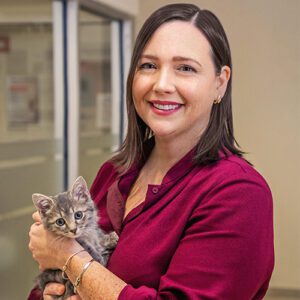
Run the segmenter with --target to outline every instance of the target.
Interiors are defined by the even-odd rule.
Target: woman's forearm
[[[114,300],[118,299],[119,295],[124,287],[126,286],[126,283],[116,276],[114,274],[97,262],[93,261],[83,275],[80,283],[77,289],[77,292],[83,300],[90,300],[94,299],[105,300]],[[85,264],[93,258],[86,252],[84,252],[75,256],[71,261],[66,271],[68,277],[71,281],[73,285],[77,278],[83,270]]]

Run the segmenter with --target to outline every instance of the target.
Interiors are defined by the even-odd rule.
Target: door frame
[[[112,42],[111,49],[112,73],[111,71],[112,93],[112,110],[119,113],[113,114],[112,123],[112,134],[119,134],[119,145],[123,140],[127,122],[125,110],[126,110],[125,99],[125,84],[129,68],[131,53],[133,16],[115,9],[105,4],[89,0],[53,0],[53,7],[54,73],[55,129],[55,137],[64,139],[63,161],[64,159],[64,188],[67,189],[78,175],[79,163],[79,110],[80,100],[79,82],[80,78],[79,71],[79,10],[84,10],[96,15],[108,17],[112,20],[111,40]]]

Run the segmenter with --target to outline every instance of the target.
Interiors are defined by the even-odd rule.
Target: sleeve
[[[28,300],[41,300],[43,299],[41,290],[39,289],[37,288],[39,287],[35,287],[35,288],[31,290],[29,295],[27,299]]]
[[[109,187],[111,183],[115,180],[118,175],[118,173],[111,161],[106,161],[100,168],[91,186],[90,191],[92,198],[97,198],[97,196],[100,190],[104,190],[105,188]]]
[[[194,210],[186,225],[184,233],[172,258],[167,271],[161,278],[158,290],[143,286],[138,288],[128,285],[121,292],[118,300],[167,299],[192,299],[239,300],[262,299],[267,290],[274,264],[273,239],[273,220],[272,197],[269,189],[266,184],[262,181],[239,177],[224,180],[208,193],[198,206]]]
[[[111,221],[107,212],[107,195],[108,191],[111,186],[116,180],[119,175],[113,164],[109,161],[104,163],[99,170],[97,175],[90,189],[91,196],[98,210],[99,216],[100,216],[99,221],[99,227],[106,232],[112,232],[113,228]]]

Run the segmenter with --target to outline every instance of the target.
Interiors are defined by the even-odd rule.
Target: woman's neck
[[[143,168],[142,172],[147,174],[148,176],[153,178],[154,182],[152,183],[159,183],[163,178],[170,168],[175,164],[189,152],[196,144],[178,144],[178,142],[168,141],[169,142],[155,138],[155,145],[150,155]]]
[[[178,161],[188,152],[196,145],[197,141],[193,142],[186,141],[186,140],[181,142],[175,139],[170,140],[166,140],[155,137],[155,145],[153,153],[156,157],[156,159],[160,160],[162,164],[167,163],[165,164],[170,164],[172,165]]]

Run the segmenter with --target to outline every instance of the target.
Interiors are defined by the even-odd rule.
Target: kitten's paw
[[[103,238],[103,246],[107,249],[114,249],[116,246],[119,239],[118,234],[117,236],[116,232],[112,232],[108,234],[106,234]]]
[[[109,234],[110,238],[110,242],[113,247],[114,248],[115,248],[118,242],[119,238],[119,237],[116,232],[112,232]]]

